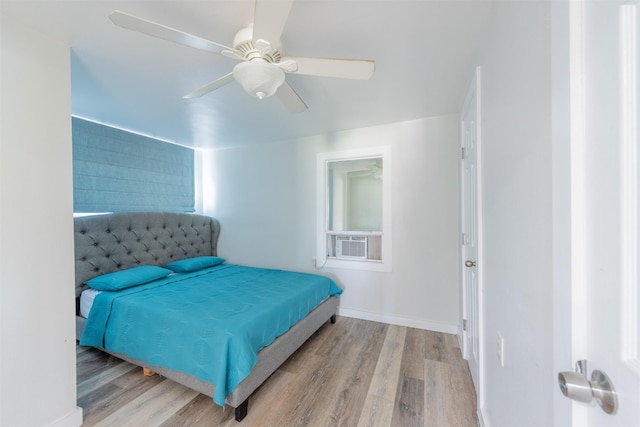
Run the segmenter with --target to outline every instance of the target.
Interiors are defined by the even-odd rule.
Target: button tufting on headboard
[[[95,276],[143,264],[164,265],[169,261],[202,255],[217,255],[217,241],[220,230],[219,222],[213,218],[195,214],[173,213],[118,213],[74,218],[75,231],[76,297],[87,287],[83,283]]]

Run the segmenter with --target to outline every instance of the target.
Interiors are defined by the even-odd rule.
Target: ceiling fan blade
[[[275,94],[285,106],[291,113],[300,113],[308,109],[308,107],[291,86],[285,81],[277,90]]]
[[[236,51],[235,49],[172,28],[141,18],[116,10],[109,14],[109,17],[114,24],[126,29],[135,31],[166,40],[198,49],[217,53],[221,53],[224,50]]]
[[[272,43],[275,48],[278,48],[282,32],[287,20],[293,1],[294,0],[255,0],[253,31],[253,38],[254,44],[257,40],[262,39]]]
[[[183,96],[182,98],[189,99],[200,97],[206,94],[234,81],[233,73],[230,73],[213,81],[200,88],[195,90],[188,94]]]
[[[281,61],[273,64],[280,68],[284,71],[290,73],[294,73],[298,70],[298,66],[296,62],[291,60],[286,60],[288,61]]]
[[[343,59],[323,58],[301,57],[284,57],[280,62],[289,61],[295,61],[298,67],[297,71],[291,72],[297,74],[332,77],[352,79],[367,80],[372,76],[375,70],[375,61],[371,60]]]

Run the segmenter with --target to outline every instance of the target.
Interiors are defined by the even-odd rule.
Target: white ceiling
[[[253,0],[203,0],[197,1],[1,0],[1,12],[70,43],[71,49],[72,114],[197,148],[216,148],[248,143],[276,141],[451,113],[459,111],[472,70],[478,42],[489,20],[491,3],[484,0],[340,0],[295,0],[282,36],[282,42],[286,55],[368,59],[375,60],[376,70],[371,80],[363,81],[287,74],[287,80],[309,107],[304,113],[290,114],[275,96],[261,100],[248,96],[236,81],[198,99],[184,100],[183,95],[231,71],[237,61],[214,53],[206,52],[123,29],[112,24],[107,15],[115,8],[231,47],[235,33],[250,24],[253,16]]]

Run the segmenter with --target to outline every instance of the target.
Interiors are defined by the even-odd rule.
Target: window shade
[[[194,212],[194,153],[191,149],[73,117],[72,122],[73,157],[74,212],[170,211],[175,212]]]

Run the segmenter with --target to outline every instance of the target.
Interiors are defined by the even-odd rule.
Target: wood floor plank
[[[97,427],[120,427],[124,425],[153,426],[157,426],[163,423],[175,413],[197,396],[199,393],[172,381],[166,380],[139,396],[96,424]]]
[[[336,347],[325,360],[324,364],[315,372],[309,372],[306,393],[301,395],[291,413],[286,415],[280,420],[279,425],[313,426],[320,425],[356,425],[359,417],[359,410],[364,401],[369,382],[375,368],[375,364],[381,348],[387,325],[374,322],[349,322],[349,329],[343,340],[337,343]],[[362,378],[368,378],[367,382],[363,385]],[[352,408],[357,411],[354,415]]]
[[[299,376],[285,371],[277,371],[250,397],[249,404],[249,411],[243,423],[252,426],[278,427],[274,418],[274,414],[287,413],[292,405],[296,400],[304,384],[299,384]],[[318,362],[322,363],[322,359],[318,358]]]
[[[294,389],[298,391],[288,403],[287,410],[279,414],[274,424],[285,426],[292,425],[299,426],[322,425],[322,420],[317,419],[318,414],[326,413],[327,409],[315,409],[320,406],[328,407],[327,399],[331,398],[328,394],[331,383],[340,365],[335,357],[330,354],[337,354],[350,360],[361,344],[355,342],[353,338],[355,323],[347,318],[339,318],[336,324],[338,327],[334,329],[332,336],[327,339],[322,347],[318,349],[319,363],[309,366],[308,370],[302,371],[293,385]],[[342,359],[343,363],[347,363],[346,359]]]
[[[351,363],[341,364],[339,369],[335,372],[333,386],[327,389],[327,397],[333,396],[327,415],[325,426],[329,427],[338,426],[354,426],[358,423],[361,411],[373,378],[379,357],[382,350],[389,325],[372,322],[371,327],[363,336],[367,337],[366,344],[362,346]],[[356,334],[361,332],[356,330]]]
[[[329,358],[336,354],[339,354],[342,350],[342,346],[349,343],[347,342],[352,330],[356,327],[358,323],[356,319],[338,316],[336,323],[331,325],[331,333],[316,350],[316,355]]]
[[[78,406],[83,407],[84,424],[91,426],[110,415],[126,404],[140,395],[166,380],[160,376],[146,377],[139,372],[138,369],[132,369],[115,380],[78,399]]]
[[[449,362],[449,353],[447,350],[446,338],[445,338],[444,334],[432,331],[423,331],[426,337],[426,343],[427,341],[425,359],[437,361],[442,362]]]
[[[77,388],[77,397],[82,398],[87,394],[92,392],[104,385],[114,380],[124,374],[134,369],[140,369],[132,364],[118,363],[83,381],[78,383]]]
[[[232,408],[227,407],[225,411],[213,402],[211,397],[201,394],[199,394],[183,407],[158,427],[205,427],[216,426],[220,427],[229,426],[234,426],[238,424],[235,420],[234,416],[234,412]],[[251,425],[249,422],[245,424]]]
[[[445,334],[445,337],[446,345],[451,348],[455,348],[460,349],[460,345],[459,338],[457,335],[453,334]]]
[[[76,362],[77,370],[76,368],[77,381],[82,382],[97,375],[113,366],[120,364],[123,361],[96,349],[91,349],[81,353],[81,355]]]
[[[401,375],[423,380],[424,370],[424,362],[426,351],[426,338],[424,330],[413,328],[407,328],[404,350],[402,356]]]
[[[445,334],[432,331],[423,331],[426,337],[426,351],[425,358],[431,360],[462,366],[466,366],[467,364],[463,358],[455,335],[451,334]]]
[[[464,367],[431,360],[425,360],[425,417],[428,421],[427,425],[447,427],[477,427],[477,420],[475,404],[475,395],[468,371]]]
[[[478,422],[476,404],[476,395],[472,380],[467,366],[452,365],[450,368],[452,375],[448,390],[450,395],[455,397],[455,403],[452,404],[453,410],[453,415],[451,418],[453,421],[452,425],[463,427],[478,427]]]
[[[76,361],[78,365],[88,360],[94,359],[97,357],[96,353],[100,353],[105,356],[107,356],[106,354],[94,348],[77,345],[76,348]]]
[[[388,427],[393,426],[392,421],[395,404],[395,400],[390,400],[386,398],[373,395],[368,395],[359,418],[357,427]]]
[[[389,325],[387,332],[377,363],[372,382],[368,391],[368,395],[378,396],[393,401],[395,400],[397,388],[397,379],[399,375],[407,329],[399,326]]]
[[[410,377],[405,376],[401,380],[396,400],[396,404],[392,419],[392,426],[399,426],[408,427],[415,426],[425,426],[424,408],[425,404],[424,399],[424,381]]]
[[[373,426],[386,426],[390,425],[392,418],[394,405],[397,389],[397,380],[399,376],[403,350],[406,338],[406,328],[390,325],[387,332],[366,398],[358,422],[358,427]]]
[[[163,427],[220,426],[225,427],[362,426],[399,427],[432,426],[441,421],[453,426],[475,426],[475,394],[466,362],[462,359],[456,336],[338,316],[337,323],[324,325],[250,397],[248,415],[240,425],[235,421],[233,408],[227,407],[225,412],[208,397],[196,393],[158,375],[145,377],[139,368],[94,349],[78,348],[78,404],[85,414],[84,426],[109,425]]]
[[[327,322],[306,341],[303,347],[305,351],[297,351],[286,360],[281,367],[281,369],[295,374],[300,372],[300,370],[305,369],[307,355],[314,354],[324,347],[324,341],[330,337],[333,337],[337,328],[342,328],[345,322],[341,321],[340,323],[332,324]]]

